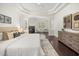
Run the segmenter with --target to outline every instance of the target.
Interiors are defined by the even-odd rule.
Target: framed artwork
[[[4,23],[11,24],[12,20],[11,22],[11,17],[5,16],[5,18]]]
[[[4,15],[0,14],[0,23],[4,23]]]
[[[79,20],[79,15],[75,15],[74,18],[75,21]]]
[[[0,14],[0,23],[4,23],[11,24],[12,20],[11,21],[11,17],[10,17]]]
[[[66,28],[71,29],[72,27],[72,14],[70,14],[64,17],[64,28]]]
[[[79,32],[79,12],[75,12],[77,13],[72,14],[72,29],[74,30],[78,30]]]

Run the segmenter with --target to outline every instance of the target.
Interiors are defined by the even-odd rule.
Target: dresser
[[[59,31],[58,34],[58,38],[60,42],[61,42],[73,50],[79,54],[79,33],[72,33],[64,31]]]

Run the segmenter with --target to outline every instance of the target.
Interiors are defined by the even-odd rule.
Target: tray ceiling
[[[29,14],[42,16],[46,16],[49,15],[50,12],[52,11],[52,12],[60,5],[62,4],[60,3],[20,3],[19,6],[21,9],[22,10],[25,12],[27,12]]]

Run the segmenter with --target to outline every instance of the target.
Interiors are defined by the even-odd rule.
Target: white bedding
[[[6,56],[4,55],[9,56],[33,56],[40,55],[40,43],[39,34],[25,34],[21,35],[21,36],[14,39],[9,40],[4,42],[1,44],[0,45],[0,55],[2,56]]]

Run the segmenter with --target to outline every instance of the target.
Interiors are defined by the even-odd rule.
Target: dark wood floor
[[[62,43],[57,40],[59,39],[53,36],[49,36],[48,38],[50,42],[56,51],[60,56],[79,56],[78,54],[71,49],[66,46]]]

